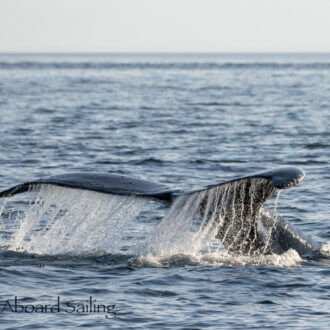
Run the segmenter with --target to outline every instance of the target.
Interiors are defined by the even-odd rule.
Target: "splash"
[[[3,201],[0,207],[2,217],[0,224],[0,244],[8,250],[47,255],[78,255],[123,254],[134,256],[130,261],[131,265],[142,266],[163,267],[183,265],[271,265],[289,267],[302,261],[296,252],[288,251],[281,255],[253,253],[251,246],[258,243],[257,229],[265,231],[269,240],[277,217],[269,228],[258,228],[258,221],[260,214],[265,214],[260,205],[274,192],[266,179],[244,180],[177,197],[157,225],[153,202],[145,198],[111,195],[88,191],[57,187],[52,185],[41,185],[29,191],[30,201],[14,200]],[[279,192],[275,202],[274,215],[279,197]],[[152,208],[146,207],[151,204]]]
[[[140,254],[170,255],[188,252],[193,253],[202,249],[204,245],[214,238],[215,234],[212,229],[212,221],[210,221],[206,224],[204,219],[199,224],[199,208],[206,193],[202,192],[178,197],[173,203],[171,207],[159,225],[148,235],[146,242],[137,248]]]
[[[258,220],[261,206],[263,202],[273,191],[268,189],[268,180],[259,179],[257,180],[242,180],[191,194],[180,196],[176,199],[160,224],[155,229],[148,238],[144,247],[143,254],[166,255],[170,255],[184,253],[196,253],[202,250],[209,251],[222,249],[224,245],[226,250],[235,252],[237,254],[253,254],[252,247],[257,244],[260,237],[258,237]],[[222,244],[215,246],[215,241],[217,235],[221,240]]]
[[[168,267],[188,265],[224,265],[235,266],[248,264],[253,265],[273,265],[279,267],[290,267],[299,265],[302,260],[296,250],[290,250],[280,255],[269,253],[269,242],[277,220],[276,212],[280,191],[278,193],[274,205],[273,212],[264,211],[261,207],[263,202],[273,191],[269,188],[267,180],[259,179],[257,183],[253,180],[236,182],[187,195],[180,196],[175,200],[170,209],[159,224],[150,234],[142,245],[138,246],[139,256],[131,259],[130,263],[135,266],[142,267]],[[256,242],[260,238],[255,235],[251,241],[250,235],[253,230],[258,230],[260,214],[269,218],[272,225],[268,228],[262,228],[264,240],[266,236],[266,246],[260,254],[252,253],[251,247],[248,248],[249,253],[245,253],[247,246]],[[219,240],[219,231],[223,237]],[[232,249],[237,253],[228,253]]]
[[[328,243],[323,244],[320,249],[320,251],[323,255],[328,256],[330,256],[330,242],[326,242]]]
[[[262,210],[262,213],[270,219],[272,223],[269,230],[265,230],[265,227],[262,228],[263,232],[265,236],[265,246],[263,250],[263,254],[266,254],[269,249],[270,244],[272,235],[276,228],[276,226],[278,222],[278,216],[277,211],[278,201],[282,190],[278,190],[274,205],[273,212],[272,214],[266,211]],[[262,223],[259,223],[260,226],[262,226]]]
[[[123,196],[110,196],[95,192],[56,187],[51,185],[43,185],[32,191],[32,197],[26,206],[24,211],[14,212],[4,209],[2,213],[1,246],[6,246],[9,250],[40,254],[80,254],[105,252],[106,253],[115,253],[123,248],[122,244],[125,239],[125,226],[139,214],[146,200],[142,198]]]

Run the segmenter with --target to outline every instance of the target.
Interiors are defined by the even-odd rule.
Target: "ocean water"
[[[193,233],[193,221],[186,216],[196,204],[194,199],[188,203],[183,217],[179,206],[168,211],[168,205],[143,198],[105,195],[100,193],[49,186],[0,201],[0,289],[0,325],[1,329],[76,328],[215,329],[224,328],[330,328],[330,250],[329,174],[330,144],[330,54],[278,54],[166,55],[162,54],[26,55],[1,54],[0,61],[0,191],[26,181],[52,175],[74,172],[105,172],[128,175],[190,190],[259,171],[285,166],[298,166],[306,172],[306,178],[298,186],[281,192],[276,205],[276,195],[264,206],[270,212],[277,213],[303,232],[323,244],[324,258],[302,258],[293,249],[281,255],[235,257],[227,253],[208,227]]]

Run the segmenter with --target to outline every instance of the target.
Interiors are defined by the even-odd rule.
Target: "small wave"
[[[140,160],[138,160],[133,163],[136,165],[143,165],[150,164],[148,165],[156,164],[160,164],[165,163],[160,159],[152,157],[149,158],[147,158]]]
[[[307,149],[313,150],[316,149],[325,149],[329,147],[329,144],[321,143],[309,143],[311,144],[306,144],[305,147]]]
[[[188,105],[197,106],[209,107],[214,106],[225,107],[229,106],[233,107],[234,106],[246,106],[246,104],[238,102],[197,102],[193,103],[189,102],[187,103]]]

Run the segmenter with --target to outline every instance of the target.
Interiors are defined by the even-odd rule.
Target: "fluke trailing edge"
[[[320,245],[306,238],[282,218],[269,216],[261,208],[264,202],[272,196],[276,190],[280,190],[295,186],[304,179],[304,173],[301,169],[293,167],[286,167],[238,178],[220,183],[210,185],[199,190],[191,191],[176,190],[161,184],[124,176],[105,173],[78,173],[58,175],[24,183],[0,192],[0,197],[8,197],[37,188],[41,185],[53,185],[78,189],[89,190],[108,194],[141,196],[171,202],[176,199],[195,194],[199,195],[200,204],[198,208],[201,219],[207,222],[211,217],[216,220],[217,236],[222,242],[225,248],[231,253],[249,255],[275,253],[280,254],[291,248],[295,249],[300,255],[307,255],[311,256],[319,254]]]

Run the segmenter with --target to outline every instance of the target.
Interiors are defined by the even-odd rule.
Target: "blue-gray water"
[[[329,249],[330,227],[329,218],[330,94],[330,55],[227,55],[0,55],[0,190],[28,180],[62,173],[79,172],[105,172],[125,174],[182,188],[191,189],[223,180],[285,165],[302,167],[307,177],[299,186],[282,192],[277,207],[278,213],[305,233],[312,235]],[[302,260],[294,253],[257,261],[229,257],[224,254],[195,254],[187,247],[186,254],[160,259],[133,253],[137,238],[143,240],[143,231],[150,233],[161,220],[163,209],[146,209],[139,220],[128,221],[124,214],[125,227],[117,230],[118,235],[125,235],[125,228],[130,231],[125,241],[126,252],[110,251],[114,245],[106,239],[113,227],[106,224],[112,209],[104,216],[100,210],[107,207],[107,197],[90,193],[81,197],[70,191],[59,188],[46,192],[51,198],[78,205],[67,220],[68,228],[77,225],[79,230],[74,242],[66,240],[64,222],[57,236],[38,241],[33,253],[3,248],[0,256],[0,327],[21,329],[82,327],[215,329],[272,327],[327,328],[330,323],[330,258]],[[91,295],[99,304],[115,304],[116,318],[107,319],[104,313],[13,313],[7,310],[1,311],[8,298],[12,304],[16,295],[22,304],[55,304],[58,296],[64,304],[69,301],[86,304]],[[18,209],[29,212],[28,196],[7,200],[14,220]],[[90,237],[97,237],[95,251],[87,251],[85,247]],[[79,227],[80,217],[86,217],[85,226]],[[99,210],[94,204],[101,200]],[[127,213],[133,208],[126,205]],[[31,213],[32,224],[36,215]]]

